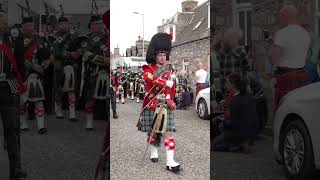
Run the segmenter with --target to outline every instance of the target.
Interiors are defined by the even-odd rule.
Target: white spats
[[[26,120],[26,116],[27,115],[24,114],[20,115],[20,128],[21,130],[25,130],[29,128],[27,123]]]
[[[180,164],[174,161],[174,150],[166,150],[166,154],[167,158],[166,165],[170,168],[179,166]]]
[[[57,117],[63,117],[62,108],[60,103],[59,105],[56,101],[55,103],[55,112]]]
[[[153,159],[156,158],[154,159],[158,158],[158,151],[156,146],[151,145],[151,154],[150,159]]]

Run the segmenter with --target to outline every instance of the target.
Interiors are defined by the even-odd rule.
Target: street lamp
[[[142,16],[142,27],[143,31],[142,42],[143,48],[142,57],[144,57],[144,51],[145,53],[144,48],[144,14],[142,13],[137,12],[133,12],[134,14],[138,14]]]

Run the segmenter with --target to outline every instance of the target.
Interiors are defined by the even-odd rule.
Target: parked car
[[[320,83],[315,83],[297,89],[289,93],[280,100],[280,105],[276,112],[274,120],[274,142],[273,147],[276,160],[283,165],[287,175],[291,179],[300,180],[311,179],[310,177],[315,173],[316,169],[320,169],[320,119],[319,121],[320,113]]]
[[[196,106],[196,110],[198,114],[201,119],[209,119],[210,115],[210,87],[208,88],[206,88],[200,91],[196,97],[196,102],[195,100]]]

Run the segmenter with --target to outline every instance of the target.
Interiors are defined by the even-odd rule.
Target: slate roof
[[[210,33],[209,34],[210,30],[208,27],[208,20],[209,22],[208,15],[208,10],[209,10],[208,6],[210,6],[210,2],[206,1],[192,10],[194,13],[190,19],[190,15],[188,18],[189,18],[189,22],[188,23],[180,33],[177,33],[176,40],[173,45],[178,45],[185,42],[196,40],[198,40],[202,38],[209,37]],[[196,28],[194,27],[199,26]],[[185,21],[187,21],[186,18]]]

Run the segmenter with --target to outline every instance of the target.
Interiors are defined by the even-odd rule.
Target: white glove
[[[166,86],[170,88],[172,88],[174,82],[170,80],[167,80],[166,82]]]
[[[175,79],[176,77],[175,73],[174,75],[173,73],[170,77],[171,79]]]

